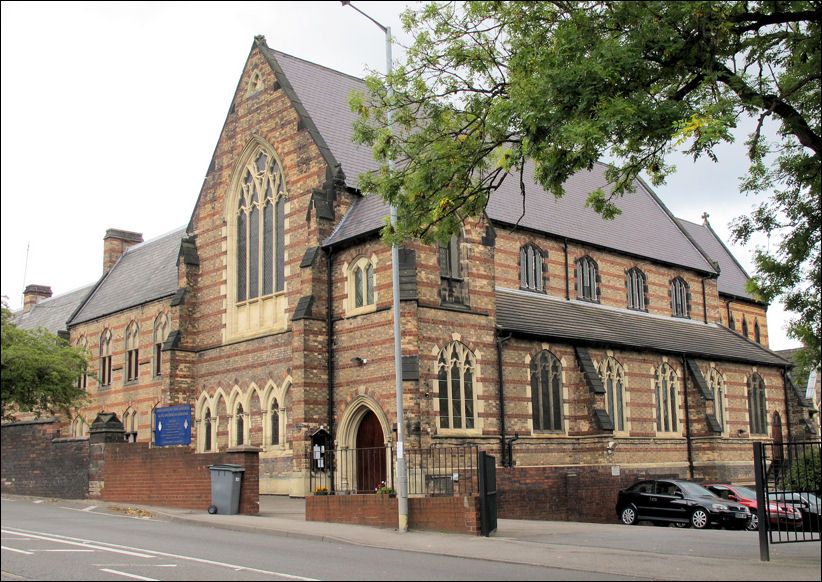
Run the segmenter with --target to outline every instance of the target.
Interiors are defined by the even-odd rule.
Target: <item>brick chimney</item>
[[[130,247],[143,242],[143,238],[141,233],[127,231],[115,229],[108,229],[104,238],[104,274],[109,272],[123,253]]]
[[[23,313],[29,313],[36,303],[44,299],[50,298],[52,295],[52,289],[48,286],[31,284],[26,287],[24,291],[24,300]]]

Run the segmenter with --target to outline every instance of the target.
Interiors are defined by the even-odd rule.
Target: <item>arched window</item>
[[[521,247],[520,252],[520,282],[521,288],[540,292],[544,290],[543,269],[543,252],[535,244],[529,243]]]
[[[245,167],[237,199],[236,224],[237,254],[236,298],[239,303],[271,294],[284,288],[284,265],[282,259],[284,242],[283,207],[284,182],[278,161],[259,147]]]
[[[535,431],[563,431],[563,409],[561,364],[557,357],[547,350],[542,350],[531,362],[530,368],[531,376],[531,390],[533,426]]]
[[[441,285],[440,295],[442,303],[449,303],[467,305],[466,283],[464,277],[462,262],[462,234],[453,236],[446,245],[439,245],[439,258]]]
[[[440,352],[438,359],[438,384],[440,429],[473,429],[475,424],[474,388],[475,366],[475,359],[472,353],[464,344],[454,341],[445,346]]]
[[[167,315],[161,313],[155,320],[154,324],[153,339],[153,376],[162,376],[162,347],[168,335],[169,328]]]
[[[734,331],[736,331],[735,322],[734,315],[733,317],[733,313],[729,308],[728,312],[729,324],[729,328]]]
[[[577,294],[578,299],[589,301],[598,301],[598,268],[596,262],[589,256],[584,256],[577,260],[576,266]]]
[[[714,396],[713,405],[713,413],[721,428],[721,432],[725,433],[725,390],[723,377],[716,368],[710,368],[707,379],[709,389]]]
[[[244,414],[244,410],[242,404],[238,403],[236,408],[235,417],[236,422],[235,435],[235,445],[239,446],[244,444],[245,421]]]
[[[88,382],[88,375],[86,372],[86,367],[84,363],[84,371],[78,378],[76,384],[78,389],[86,390]],[[86,350],[88,344],[87,340],[85,336],[81,336],[77,341],[75,345],[82,350]],[[80,436],[78,435],[72,435],[75,436]]]
[[[754,330],[754,338],[756,342],[761,344],[761,330],[757,319],[756,321],[755,319]]]
[[[625,378],[624,369],[614,357],[609,357],[601,363],[599,372],[602,382],[606,390],[605,399],[606,409],[613,423],[615,431],[621,432],[625,432]]]
[[[376,304],[375,291],[375,270],[374,265],[371,260],[365,257],[361,257],[353,261],[348,268],[347,278],[348,296],[348,300],[347,309],[349,314],[356,313],[373,311]]]
[[[126,378],[126,382],[132,382],[137,380],[139,375],[139,327],[136,322],[132,321],[127,328],[125,334],[125,356]]]
[[[100,372],[99,376],[101,386],[104,387],[110,386],[112,379],[111,345],[111,333],[109,329],[105,329],[101,335],[99,348],[100,366]]]
[[[213,423],[210,409],[207,408],[203,415],[201,428],[202,432],[203,452],[209,452],[212,450],[212,437]]]
[[[633,267],[626,273],[627,301],[628,309],[641,310],[645,311],[647,295],[646,278],[643,272],[638,267]]]
[[[280,445],[280,416],[279,405],[276,399],[273,398],[270,409],[270,445]]]
[[[759,374],[753,373],[748,381],[748,391],[750,422],[750,431],[752,435],[767,435],[768,431],[767,422],[766,390],[764,382]]]
[[[742,327],[742,334],[747,338],[749,334],[749,329],[747,320],[745,316],[743,314]]]
[[[677,377],[675,371],[666,363],[665,363],[657,369],[655,377],[656,416],[657,420],[657,432],[662,432],[669,433],[678,431],[677,414]]]
[[[689,299],[688,284],[682,278],[678,277],[671,281],[670,286],[670,291],[672,310],[672,315],[675,317],[689,318]]]

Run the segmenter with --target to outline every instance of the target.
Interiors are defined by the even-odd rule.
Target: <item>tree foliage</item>
[[[84,389],[78,386],[77,379],[87,371],[88,354],[86,350],[69,345],[65,340],[43,329],[33,330],[20,329],[13,323],[14,316],[4,303],[2,307],[2,337],[0,373],[2,388],[2,421],[14,421],[19,413],[32,413],[36,416],[60,410],[68,414],[85,400],[86,394]]]
[[[398,209],[398,225],[384,229],[385,240],[395,243],[411,238],[443,241],[456,232],[464,219],[482,214],[490,195],[507,178],[522,181],[523,164],[534,163],[536,182],[554,196],[562,196],[566,179],[600,160],[608,160],[611,189],[591,191],[587,202],[607,219],[619,213],[614,200],[630,192],[640,173],[659,186],[674,169],[664,160],[674,149],[716,161],[715,146],[735,140],[735,129],[742,118],[753,117],[758,123],[745,144],[752,164],[741,190],[771,196],[750,216],[738,219],[733,236],[744,244],[758,231],[782,236],[775,252],[756,251],[757,271],[750,290],[767,303],[782,295],[788,309],[798,314],[788,333],[804,342],[819,361],[820,313],[820,57],[820,0],[800,2],[643,2],[494,2],[432,3],[403,15],[404,26],[415,39],[404,60],[387,78],[372,74],[366,79],[369,95],[352,95],[351,108],[358,114],[354,139],[372,147],[381,170],[359,177],[362,191],[376,193]],[[761,128],[768,119],[778,125],[778,137],[770,144]]]

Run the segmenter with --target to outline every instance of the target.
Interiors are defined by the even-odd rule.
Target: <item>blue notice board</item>
[[[189,445],[191,441],[191,409],[190,405],[178,405],[180,406],[159,407],[155,409],[155,446]]]

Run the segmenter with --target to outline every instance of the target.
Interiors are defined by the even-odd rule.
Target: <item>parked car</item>
[[[805,492],[798,492],[778,491],[769,493],[769,500],[775,501],[780,504],[791,506],[800,512],[803,520],[803,525],[806,530],[817,530],[822,531],[822,521],[820,521],[820,509],[822,509],[822,500],[814,494]]]
[[[750,511],[742,504],[721,499],[703,487],[693,482],[677,480],[643,480],[619,492],[616,507],[617,516],[624,524],[633,525],[641,521],[649,521],[662,525],[674,524],[702,529],[712,525],[725,527],[731,529],[745,529],[750,519]]]
[[[722,499],[739,503],[748,507],[752,515],[746,528],[751,531],[758,531],[758,521],[756,492],[748,487],[724,484],[705,484],[704,487]],[[773,528],[785,528],[792,529],[802,525],[802,516],[800,512],[789,505],[773,502],[768,505],[769,524]]]

